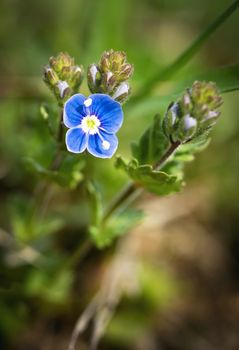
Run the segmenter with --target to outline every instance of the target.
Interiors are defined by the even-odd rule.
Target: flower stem
[[[43,217],[48,207],[49,202],[51,195],[51,186],[46,180],[42,180],[42,181],[38,183],[35,189],[34,193],[35,203],[33,213],[34,216],[37,212],[41,214]],[[60,112],[58,130],[56,137],[57,144],[58,144],[57,148],[56,153],[49,167],[49,170],[54,171],[58,170],[61,164],[62,160],[62,154],[61,149],[63,134],[63,123],[62,125],[63,117],[63,110],[61,107]]]
[[[131,181],[124,187],[112,201],[109,205],[105,212],[103,216],[103,222],[104,224],[111,215],[113,213],[127,200],[131,197],[136,190],[142,190],[138,188],[137,188],[135,183]]]
[[[123,211],[143,193],[143,188],[139,187],[139,185],[132,181],[125,186],[122,190],[112,201],[106,209],[104,214],[103,217],[103,222],[104,224],[107,220],[116,210],[121,209],[121,211]],[[155,170],[160,170],[165,164],[172,155],[181,144],[180,140],[175,142],[171,142],[171,145],[163,155],[159,161],[154,164],[153,168]]]
[[[155,170],[160,170],[165,164],[169,158],[177,149],[181,144],[181,142],[179,141],[174,141],[176,142],[171,142],[171,144],[167,151],[166,151],[158,162],[156,162],[153,168]]]
[[[60,145],[61,144],[63,136],[63,110],[62,107],[60,111],[59,124],[58,128],[57,141]]]

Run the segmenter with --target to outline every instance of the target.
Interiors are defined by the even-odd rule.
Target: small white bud
[[[106,74],[106,77],[107,83],[113,75],[114,74],[110,71],[109,70]]]
[[[184,101],[185,105],[189,105],[191,102],[190,96],[187,94],[185,94],[184,97]]]
[[[214,119],[212,118],[217,118],[219,116],[219,112],[211,110],[211,112],[210,110],[208,114],[205,119],[205,120]]]
[[[128,94],[129,90],[129,84],[125,82],[124,82],[120,84],[117,88],[113,96],[111,97],[114,99],[116,99],[125,94]]]
[[[96,78],[96,75],[98,71],[97,67],[95,66],[97,65],[91,65],[89,69],[92,80],[95,85]]]
[[[184,117],[184,124],[185,130],[188,130],[196,126],[197,124],[197,120],[193,118],[188,114]]]
[[[65,92],[69,87],[68,83],[66,81],[62,81],[60,80],[57,84],[58,89],[59,89],[61,99],[62,97],[63,99]]]

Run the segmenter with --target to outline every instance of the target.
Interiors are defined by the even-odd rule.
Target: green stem
[[[131,181],[124,187],[112,201],[107,208],[103,216],[103,223],[105,223],[112,214],[113,213],[127,200],[134,194],[137,189],[140,190],[142,189],[137,188],[137,187],[135,183]]]
[[[233,13],[238,8],[239,4],[239,0],[236,0],[219,15],[192,43],[175,61],[163,70],[156,72],[145,82],[143,87],[139,91],[138,93],[129,100],[129,104],[134,103],[144,97],[150,94],[150,93],[154,88],[157,84],[159,82],[169,79],[172,75],[178,71],[190,61],[190,60],[206,41]]]
[[[116,211],[120,209],[122,211],[126,208],[134,201],[143,193],[143,188],[139,187],[136,183],[131,181],[125,186],[122,190],[112,201],[106,209],[103,218],[103,223],[105,223],[112,214]],[[153,168],[155,170],[160,170],[165,164],[172,155],[181,144],[180,141],[175,141],[177,142],[172,142],[170,146],[166,152],[163,155],[159,161],[154,164]]]
[[[51,195],[51,187],[49,183],[45,180],[39,182],[34,192],[35,203],[34,207],[33,214],[34,215],[38,212],[43,216],[47,209]],[[63,134],[63,110],[62,107],[60,111],[59,122],[58,131],[56,136],[56,140],[58,144],[57,150],[55,155],[49,168],[50,170],[54,171],[58,170],[61,164],[62,160],[62,154],[61,149]]]
[[[76,263],[77,264],[84,259],[91,250],[93,247],[93,243],[88,239],[80,244],[77,248],[72,254],[67,261],[63,264],[63,268],[69,267],[73,267]]]
[[[220,90],[220,91],[222,94],[231,92],[238,91],[239,89],[239,84],[238,86],[228,87]]]

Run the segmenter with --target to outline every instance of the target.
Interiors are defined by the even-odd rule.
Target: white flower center
[[[84,101],[84,105],[87,107],[91,106],[92,102],[92,100],[93,99],[89,98]]]
[[[99,129],[98,129],[101,123],[100,122],[98,118],[94,115],[88,115],[90,116],[85,116],[82,120],[81,125],[80,125],[82,129],[85,133],[90,133],[88,134],[93,135],[99,132]]]
[[[110,142],[109,142],[103,138],[99,131],[99,128],[101,123],[97,116],[93,115],[87,115],[89,116],[85,116],[82,120],[80,126],[85,133],[91,135],[99,134],[98,135],[102,143],[102,148],[105,150],[109,150],[110,146]]]

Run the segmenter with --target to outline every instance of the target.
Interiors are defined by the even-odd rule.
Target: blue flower
[[[66,146],[69,152],[80,153],[86,150],[96,157],[103,158],[111,158],[117,149],[118,144],[118,140],[115,134],[121,127],[123,120],[123,112],[120,104],[107,95],[103,94],[92,94],[87,98],[81,94],[75,94],[64,104],[64,110],[63,119],[65,126],[69,128],[66,134]]]

